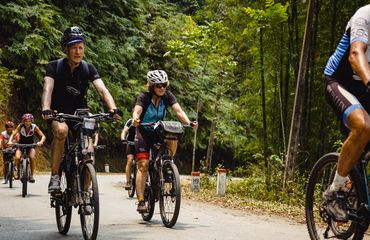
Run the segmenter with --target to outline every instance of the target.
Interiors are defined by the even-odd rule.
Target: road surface
[[[98,174],[100,197],[100,221],[98,239],[112,240],[119,239],[139,239],[182,240],[197,239],[204,240],[239,240],[243,239],[260,240],[264,239],[285,240],[309,239],[304,225],[291,222],[287,219],[249,214],[244,211],[223,208],[209,204],[183,200],[181,206],[180,215],[176,225],[171,229],[165,228],[162,224],[159,213],[159,208],[157,204],[155,213],[151,222],[144,222],[136,211],[135,199],[127,198],[127,192],[122,189],[124,178],[123,174]],[[67,236],[62,235],[57,232],[54,209],[50,208],[49,196],[47,193],[48,175],[36,175],[36,183],[29,185],[29,195],[25,198],[21,197],[21,181],[15,181],[13,189],[9,189],[7,185],[0,184],[0,239],[15,239],[34,240],[63,239],[68,240],[83,239],[77,209],[73,209],[71,227]]]

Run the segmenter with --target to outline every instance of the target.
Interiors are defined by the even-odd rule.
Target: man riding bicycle
[[[45,135],[43,133],[36,124],[33,123],[34,118],[32,114],[28,113],[24,113],[22,117],[22,123],[18,125],[10,137],[8,143],[11,145],[15,135],[20,134],[19,143],[22,144],[30,144],[34,143],[34,136],[36,132],[41,140],[37,142],[37,146],[42,146],[42,145],[46,139]],[[35,153],[36,154],[34,147],[30,147],[27,152],[29,157],[30,161],[31,170],[29,180],[30,184],[35,182],[34,176],[34,172],[36,167]],[[15,165],[19,170],[19,164],[22,153],[20,149],[17,149],[15,153]],[[18,176],[15,178],[19,178],[19,174]]]
[[[135,152],[135,146],[130,143],[134,143],[136,129],[132,124],[132,118],[130,118],[125,124],[125,125],[121,133],[121,142],[126,144],[126,153],[127,161],[125,169],[126,179],[125,190],[129,190],[132,188],[132,184],[130,181],[131,172],[132,164],[134,158]]]
[[[85,36],[79,27],[69,27],[64,32],[61,42],[62,51],[66,54],[66,58],[50,61],[46,67],[46,73],[44,79],[44,84],[42,100],[42,114],[44,119],[48,119],[52,117],[53,111],[69,114],[73,114],[78,108],[87,108],[87,91],[90,81],[115,119],[119,119],[121,114],[117,108],[111,95],[101,78],[94,65],[88,63],[83,60],[85,53]],[[49,194],[60,189],[60,181],[58,173],[59,163],[64,150],[64,143],[68,135],[68,130],[73,129],[74,123],[66,122],[51,121],[51,126],[53,134],[53,138],[51,146],[51,157],[52,161],[51,176],[48,190]]]
[[[348,175],[351,170],[358,160],[366,145],[370,139],[370,118],[369,114],[370,106],[370,70],[369,66],[370,58],[370,50],[369,46],[370,42],[370,5],[366,5],[359,9],[357,11],[348,22],[346,29],[335,51],[328,61],[325,70],[326,94],[328,101],[342,121],[342,123],[349,131],[348,135],[343,144],[339,157],[337,168],[333,182],[325,192],[323,197],[326,201],[326,209],[329,215],[338,221],[348,221],[348,216],[347,208],[343,200],[344,193],[349,190],[346,187],[346,182],[349,181]]]
[[[9,140],[10,137],[14,130],[14,123],[11,121],[7,121],[5,124],[5,131],[1,132],[0,137],[0,149],[2,150],[6,150],[12,147],[12,146],[8,144]],[[3,184],[7,184],[6,177],[5,178],[6,170],[5,163],[10,160],[11,160],[12,156],[13,158],[12,154],[11,154],[4,152],[3,155],[4,166],[3,171],[4,177]],[[19,135],[16,135],[16,141],[20,140],[19,139]]]
[[[148,212],[144,201],[144,191],[148,173],[149,161],[149,154],[150,148],[155,144],[155,132],[150,128],[143,126],[138,127],[140,123],[150,123],[159,121],[165,118],[167,107],[171,106],[180,121],[185,124],[190,124],[193,128],[197,128],[197,123],[190,121],[185,113],[177,102],[176,97],[171,92],[167,90],[169,83],[168,77],[165,71],[161,70],[156,70],[147,72],[147,87],[148,91],[141,93],[137,98],[132,117],[134,126],[136,127],[135,148],[138,164],[138,169],[136,179],[136,185],[138,201],[137,212],[142,213]],[[177,141],[168,141],[167,143],[172,156],[175,154],[177,146]]]

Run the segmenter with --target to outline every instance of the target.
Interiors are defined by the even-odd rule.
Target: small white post
[[[192,182],[191,189],[193,192],[199,192],[200,190],[200,172],[192,172],[191,174],[192,178]]]
[[[224,196],[226,192],[226,169],[220,168],[219,170],[218,168],[217,181],[217,195],[222,196]]]
[[[108,173],[109,173],[109,164],[105,164],[105,172]]]

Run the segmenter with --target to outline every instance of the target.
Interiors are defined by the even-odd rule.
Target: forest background
[[[180,0],[176,1],[146,0],[22,0],[8,1],[0,0],[0,118],[1,122],[10,119],[18,123],[23,112],[31,112],[36,117],[35,121],[47,135],[49,145],[51,134],[45,121],[41,120],[41,109],[40,105],[45,67],[48,61],[64,57],[59,41],[65,28],[75,25],[81,27],[87,36],[86,60],[95,65],[119,107],[124,113],[123,121],[116,123],[103,124],[101,128],[101,143],[107,146],[106,150],[100,152],[100,157],[111,164],[113,170],[122,171],[122,147],[119,140],[120,132],[131,113],[137,95],[145,90],[146,72],[151,69],[163,69],[169,74],[170,88],[189,117],[199,122],[195,147],[195,170],[211,173],[219,166],[227,168],[230,175],[254,179],[266,186],[261,189],[281,189],[293,106],[308,2],[304,0],[275,1],[207,0]],[[305,88],[303,113],[297,152],[295,179],[302,193],[310,169],[320,156],[327,152],[336,151],[342,142],[338,121],[325,99],[323,84],[323,72],[326,62],[344,31],[347,22],[354,12],[368,2],[357,0],[315,0],[309,60]],[[194,132],[188,130],[182,139],[177,153],[180,172],[189,174],[192,169]],[[88,95],[88,104],[91,111],[96,113],[105,109],[91,85]],[[44,156],[48,158],[48,150],[44,148]]]

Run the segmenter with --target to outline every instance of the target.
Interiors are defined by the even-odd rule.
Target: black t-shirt
[[[59,76],[57,76],[57,64],[58,60],[50,61],[46,67],[46,76],[50,77],[54,79],[54,86],[52,96],[51,109],[60,112],[71,114],[73,114],[77,108],[87,108],[87,102],[86,97],[89,81],[92,82],[100,77],[95,67],[91,64],[87,64],[88,68],[88,75],[86,78],[86,70],[84,74],[82,62],[71,74],[71,71],[66,58],[64,58],[59,71]]]

